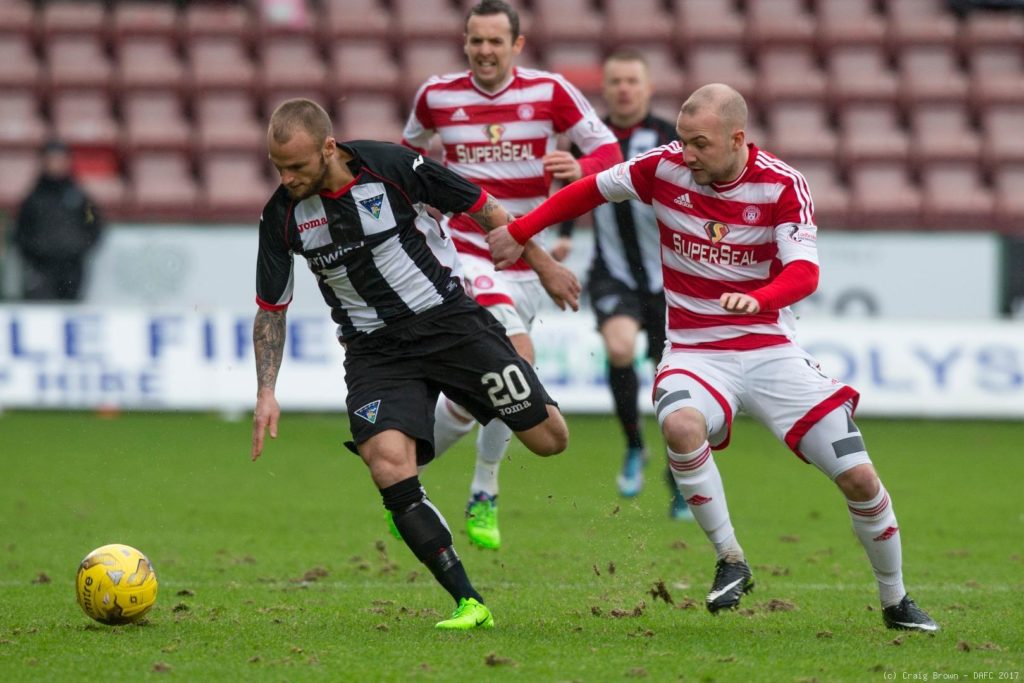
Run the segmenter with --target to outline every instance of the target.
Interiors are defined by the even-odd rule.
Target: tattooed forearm
[[[258,390],[266,388],[273,390],[282,361],[286,332],[286,316],[285,311],[268,311],[260,308],[255,317],[253,331],[253,342],[255,354]]]
[[[513,218],[496,199],[488,195],[484,205],[479,211],[471,213],[470,216],[487,231],[508,224]]]

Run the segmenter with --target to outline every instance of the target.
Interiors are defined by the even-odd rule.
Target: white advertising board
[[[999,317],[1000,245],[997,236],[984,233],[848,233],[824,230],[819,237],[821,276],[818,291],[795,308],[805,320],[832,317],[957,320]],[[119,226],[108,231],[93,260],[85,294],[86,302],[104,306],[171,306],[236,309],[254,304],[255,266],[258,239],[255,219],[252,226],[179,227],[175,226]],[[296,262],[295,294],[292,311],[321,312],[323,304],[313,278],[300,258]],[[574,249],[566,264],[584,279],[593,250],[592,231],[579,229],[574,236]]]
[[[252,310],[184,307],[159,309],[0,305],[0,407],[171,409],[242,411],[251,409],[256,394],[251,340]],[[861,415],[939,417],[1024,418],[1024,322],[950,322],[806,321],[800,325],[800,342],[817,357],[829,374],[856,387],[862,394]],[[534,334],[539,372],[549,391],[566,412],[612,412],[611,400],[606,385],[604,356],[591,314],[550,312],[538,319]],[[290,311],[284,360],[278,385],[278,397],[284,410],[344,410],[343,353],[325,309],[311,314]],[[646,364],[640,372],[649,391],[651,368]]]

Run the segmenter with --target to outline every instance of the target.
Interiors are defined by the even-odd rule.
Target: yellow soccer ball
[[[76,581],[77,601],[87,615],[102,623],[110,625],[125,624],[138,620],[155,604],[158,587],[156,574],[148,558],[136,548],[121,544],[110,544],[95,549],[83,559],[78,569]]]

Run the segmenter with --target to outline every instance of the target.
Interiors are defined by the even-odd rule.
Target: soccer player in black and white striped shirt
[[[648,458],[643,436],[643,425],[638,407],[640,386],[635,367],[636,339],[641,330],[646,331],[648,356],[656,367],[665,347],[665,302],[661,264],[661,239],[653,208],[638,201],[602,204],[593,213],[595,250],[588,278],[588,290],[608,360],[608,380],[616,413],[626,440],[626,451],[617,483],[620,494],[625,497],[638,496],[644,483],[644,471]],[[643,54],[636,49],[624,48],[612,53],[604,62],[602,92],[608,111],[604,121],[617,137],[624,159],[676,140],[675,124],[652,114],[649,109],[653,91],[649,66]],[[692,519],[692,514],[666,467],[665,473],[671,496],[669,512],[672,519]],[[551,254],[561,261],[569,252],[573,222],[567,222],[560,227],[560,237]]]
[[[454,615],[436,625],[444,630],[494,626],[492,615],[471,583],[454,548],[448,526],[421,486],[416,469],[434,457],[433,434],[434,405],[441,390],[483,423],[500,417],[530,450],[544,456],[564,451],[568,437],[567,425],[531,367],[516,352],[498,321],[462,291],[452,243],[427,211],[428,205],[444,212],[465,212],[488,230],[512,220],[505,210],[481,189],[433,161],[399,145],[370,141],[336,142],[327,113],[311,100],[297,99],[281,104],[271,117],[268,133],[269,156],[281,176],[281,185],[265,207],[261,218],[257,275],[257,311],[253,334],[258,384],[252,447],[254,461],[262,453],[266,429],[276,439],[280,408],[274,393],[285,341],[285,311],[292,298],[293,254],[304,257],[336,322],[338,338],[346,348],[345,373],[348,412],[353,441],[347,445],[362,457],[404,541],[457,602]],[[580,285],[572,274],[535,245],[527,256],[555,301],[575,307]]]

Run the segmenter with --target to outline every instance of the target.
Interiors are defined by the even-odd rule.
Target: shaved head
[[[279,144],[286,144],[298,130],[304,131],[310,136],[317,147],[322,146],[326,139],[333,135],[332,123],[328,114],[320,105],[311,100],[299,98],[285,101],[276,108],[271,117],[268,130],[268,136],[275,142]]]
[[[713,113],[727,130],[744,130],[747,125],[748,111],[746,102],[740,93],[730,86],[720,83],[711,83],[703,86],[694,91],[682,105],[681,113],[692,116],[704,113]]]

